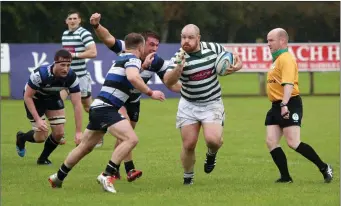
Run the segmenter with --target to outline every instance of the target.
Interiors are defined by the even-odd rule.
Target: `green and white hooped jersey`
[[[85,51],[88,46],[95,43],[93,39],[92,34],[87,30],[82,27],[80,27],[74,31],[71,31],[67,30],[63,32],[62,38],[62,42],[63,48],[73,53],[80,53]],[[87,74],[85,59],[75,58],[74,57],[71,64],[71,68],[77,75],[79,77],[83,76]]]

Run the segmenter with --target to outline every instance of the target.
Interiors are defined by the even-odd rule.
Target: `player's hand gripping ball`
[[[234,55],[230,52],[226,51],[224,51],[220,53],[217,58],[214,66],[215,66],[216,71],[219,76],[225,76],[233,73],[234,71],[235,70],[231,67],[235,64],[235,59]]]

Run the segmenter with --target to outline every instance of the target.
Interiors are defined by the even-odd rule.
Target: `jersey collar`
[[[52,66],[51,64],[49,68],[51,76],[54,76],[53,69],[55,65],[56,64],[52,64]]]
[[[81,26],[77,27],[74,31],[69,30],[69,33],[67,34],[72,34],[77,31],[77,30],[81,28]]]
[[[272,52],[273,62],[274,62],[278,57],[279,56],[283,53],[288,52],[288,48],[284,49],[280,49],[273,53]]]
[[[203,57],[202,56],[202,48],[203,50],[201,42],[199,42],[200,46],[200,50],[196,51],[197,52],[187,53],[187,54],[191,56],[195,56],[199,58]]]

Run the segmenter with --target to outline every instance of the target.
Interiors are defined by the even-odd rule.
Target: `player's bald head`
[[[193,24],[189,24],[187,25],[183,28],[181,33],[184,34],[184,33],[188,35],[190,34],[193,35],[197,36],[200,35],[200,29],[198,28],[199,27]]]
[[[199,29],[196,25],[192,24],[188,24],[182,29],[181,34],[181,45],[185,52],[190,53],[195,52],[200,50],[200,38],[201,38]]]
[[[270,49],[271,53],[273,53],[279,50],[280,49],[286,49],[288,46],[288,41],[289,39],[288,34],[284,29],[280,28],[275,28],[268,33],[267,37],[268,45]]]
[[[285,39],[286,43],[287,42],[289,41],[289,37],[287,32],[282,28],[276,28],[272,30],[271,30],[268,35],[274,36],[281,39]]]

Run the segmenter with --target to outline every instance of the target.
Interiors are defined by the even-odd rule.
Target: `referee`
[[[267,74],[267,94],[269,99],[272,103],[272,106],[267,113],[265,121],[266,131],[266,143],[274,162],[278,168],[281,176],[275,183],[292,183],[293,181],[289,173],[288,169],[286,156],[279,144],[282,134],[286,139],[288,146],[315,164],[324,177],[324,182],[327,183],[331,182],[333,175],[333,171],[331,165],[323,162],[313,148],[300,140],[300,128],[303,115],[303,106],[301,97],[299,96],[298,79],[298,67],[294,56],[288,52],[288,40],[289,38],[287,32],[281,28],[277,28],[270,31],[267,36],[268,45],[271,51],[273,59],[273,62]]]

